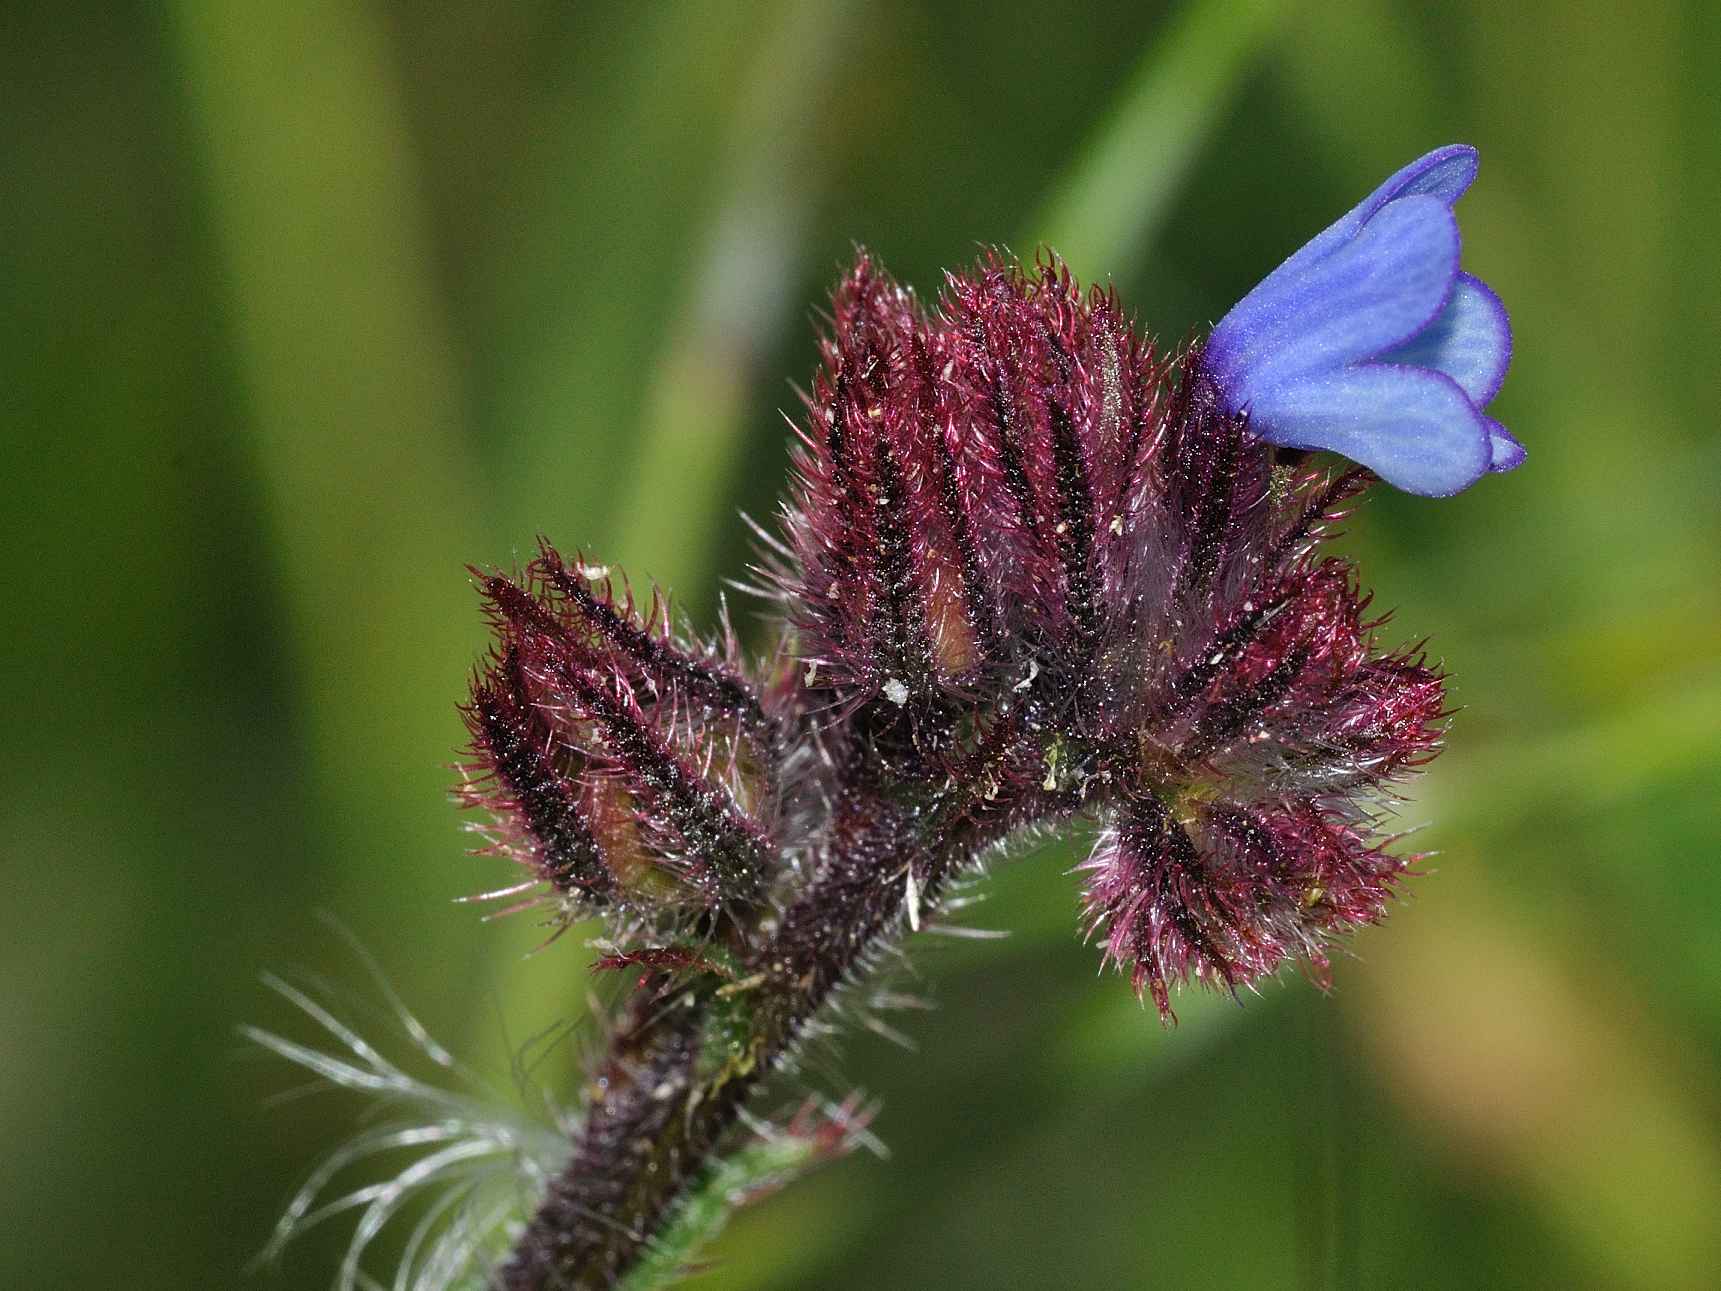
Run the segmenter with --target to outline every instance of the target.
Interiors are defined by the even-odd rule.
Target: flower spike
[[[1505,308],[1486,284],[1459,269],[1460,235],[1452,207],[1476,176],[1476,150],[1457,145],[1435,150],[1404,168],[1270,274],[1218,323],[1202,355],[1202,368],[1231,412],[1248,415],[1252,431],[1269,442],[1296,448],[1333,450],[1369,467],[1387,481],[1409,492],[1440,497],[1465,489],[1487,471],[1512,470],[1524,460],[1524,447],[1483,410],[1501,387],[1511,356],[1511,331]]]
[[[927,304],[862,252],[833,293],[776,535],[762,531],[757,581],[777,619],[772,656],[748,663],[727,631],[709,646],[676,631],[655,594],[643,612],[607,571],[543,546],[520,579],[479,575],[496,641],[467,706],[475,756],[463,800],[492,812],[494,848],[527,867],[528,882],[497,895],[549,898],[561,923],[592,913],[605,921],[597,968],[623,970],[569,1158],[487,1285],[506,1291],[632,1286],[635,1271],[684,1259],[678,1228],[741,1154],[749,1103],[844,1011],[844,996],[913,933],[948,927],[954,894],[988,854],[1080,815],[1100,827],[1082,874],[1081,927],[1167,1022],[1176,990],[1189,982],[1240,995],[1294,962],[1324,986],[1334,943],[1381,917],[1413,863],[1387,825],[1400,785],[1439,752],[1447,714],[1444,676],[1417,648],[1392,648],[1351,563],[1320,550],[1356,498],[1378,477],[1418,494],[1448,494],[1523,460],[1522,446],[1484,412],[1507,373],[1511,329],[1495,293],[1462,269],[1454,205],[1476,175],[1475,150],[1453,146],[1415,161],[1281,265],[1200,343],[1168,355],[1139,334],[1111,291],[1082,288],[1060,260],[987,254]],[[1335,470],[1302,452],[1320,447],[1355,459]]]

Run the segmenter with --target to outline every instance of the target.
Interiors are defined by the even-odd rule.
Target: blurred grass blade
[[[715,141],[780,4],[740,0],[723,5],[556,6],[586,34],[559,57],[567,79],[532,102],[503,193],[510,220],[509,238],[481,250],[479,323],[486,329],[477,362],[486,389],[480,413],[502,514],[516,543],[544,531],[571,548],[603,541],[602,559],[623,562],[634,576],[650,573],[612,543],[618,507],[635,501],[621,486],[646,412],[652,365],[696,267],[714,185],[720,182],[728,152]],[[650,511],[661,518],[676,514],[683,490],[674,475],[651,492]]]
[[[612,554],[628,568],[677,589],[688,609],[705,610],[706,587],[714,581],[711,536],[729,520],[737,453],[746,441],[743,422],[759,365],[786,319],[800,315],[788,306],[809,215],[825,172],[815,140],[836,87],[835,64],[854,34],[854,6],[843,0],[809,6],[789,5],[760,42],[727,135],[723,168],[677,327],[655,366],[642,415],[641,438],[622,508],[607,528],[622,535]],[[666,487],[675,489],[674,525],[664,524]]]
[[[1561,944],[1515,910],[1507,889],[1480,866],[1448,866],[1437,894],[1369,946],[1369,965],[1349,977],[1355,994],[1344,1001],[1381,1086],[1403,1101],[1452,1158],[1499,1176],[1590,1273],[1583,1284],[1647,1290],[1711,1285],[1721,1247],[1713,1218],[1721,1208],[1721,1147],[1714,1132],[1712,1090],[1680,1053],[1689,1053],[1689,1034],[1655,1007],[1664,985],[1611,974],[1612,949],[1604,936]]]
[[[293,639],[291,651],[327,803],[328,855],[350,860],[367,889],[397,912],[408,899],[393,881],[427,883],[445,893],[453,872],[423,865],[424,856],[449,856],[450,823],[436,804],[448,775],[436,765],[458,738],[449,670],[472,652],[477,620],[459,569],[485,547],[460,430],[460,385],[432,274],[411,140],[391,48],[375,13],[357,0],[321,0],[285,6],[207,5],[186,0],[175,8],[173,28],[203,153],[210,213],[226,283],[238,367],[249,398],[247,434]]]
[[[1084,276],[1123,278],[1135,272],[1199,151],[1257,52],[1288,5],[1285,0],[1199,0],[1182,9],[1172,24],[1154,40],[1128,87],[1029,224],[1018,247],[1026,254],[1042,242],[1055,248]]]

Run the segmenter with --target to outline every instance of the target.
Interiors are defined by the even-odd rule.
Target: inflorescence
[[[495,1284],[511,1288],[612,1285],[637,1263],[695,1178],[724,1152],[749,1096],[887,946],[936,917],[953,881],[1023,833],[1082,816],[1100,828],[1082,872],[1081,927],[1167,1019],[1180,981],[1238,992],[1295,960],[1324,980],[1332,937],[1379,918],[1414,857],[1393,850],[1383,819],[1395,786],[1438,752],[1446,712],[1442,673],[1416,649],[1389,646],[1349,563],[1321,544],[1376,475],[1416,493],[1447,494],[1522,460],[1522,447],[1482,410],[1498,389],[1511,351],[1504,310],[1481,281],[1459,271],[1454,203],[1476,171],[1473,150],[1449,147],[1414,163],[1276,270],[1200,343],[1167,353],[1141,337],[1110,291],[1083,289],[1054,257],[1027,266],[997,253],[947,280],[930,307],[862,252],[837,287],[794,454],[791,500],[762,544],[757,580],[781,627],[764,660],[745,659],[731,632],[700,642],[673,621],[659,594],[640,605],[610,571],[544,546],[519,576],[478,575],[496,641],[467,707],[474,754],[463,797],[493,816],[492,846],[524,867],[523,882],[494,895],[550,910],[557,924],[604,918],[604,965],[633,980],[597,1069],[568,1170],[554,1182]],[[1359,465],[1309,456],[1334,449]]]

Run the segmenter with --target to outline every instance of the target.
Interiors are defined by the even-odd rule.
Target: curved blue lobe
[[[1488,470],[1492,472],[1507,472],[1521,465],[1527,455],[1527,450],[1500,422],[1485,417],[1490,438],[1490,461]]]
[[[1479,413],[1456,382],[1442,373],[1398,365],[1368,364],[1290,382],[1261,396],[1249,409],[1251,424],[1273,442],[1295,447],[1332,450],[1368,467],[1395,487],[1424,496],[1446,496],[1470,486],[1489,468],[1494,458],[1489,420]]]
[[[1356,237],[1315,264],[1293,275],[1278,271],[1215,328],[1213,340],[1221,349],[1214,371],[1238,405],[1249,405],[1265,390],[1314,372],[1352,364],[1412,340],[1442,314],[1458,273],[1460,240],[1456,218],[1442,200],[1428,194],[1398,199],[1370,221]]]
[[[1299,269],[1330,254],[1335,248],[1356,235],[1384,206],[1398,198],[1419,195],[1435,196],[1450,208],[1472,183],[1477,173],[1479,158],[1475,149],[1468,145],[1450,145],[1432,151],[1401,168],[1343,216],[1308,242],[1283,263],[1281,269]]]
[[[1459,273],[1450,301],[1440,315],[1410,341],[1380,356],[1382,361],[1431,368],[1451,376],[1478,407],[1485,405],[1498,393],[1506,374],[1512,351],[1511,330],[1506,310],[1494,292],[1471,274]]]
[[[1479,159],[1476,149],[1469,145],[1450,145],[1432,151],[1408,164],[1386,180],[1344,218],[1365,221],[1389,201],[1414,195],[1430,195],[1438,198],[1450,207],[1467,191],[1477,175]]]

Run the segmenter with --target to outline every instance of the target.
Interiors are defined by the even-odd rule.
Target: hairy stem
[[[1068,813],[1078,805],[1072,797],[1036,789],[1001,795],[996,786],[1015,769],[1042,756],[1027,723],[1005,718],[970,765],[973,773],[930,793],[905,792],[902,783],[853,792],[829,825],[830,845],[814,879],[782,914],[774,930],[746,957],[747,976],[725,987],[689,986],[666,999],[649,990],[636,993],[593,1078],[573,1157],[493,1280],[501,1291],[583,1291],[616,1286],[661,1230],[687,1187],[728,1143],[743,1107],[762,1080],[788,1056],[809,1022],[843,982],[864,969],[869,953],[896,935],[909,920],[910,901],[930,912],[953,876],[1027,820]]]

